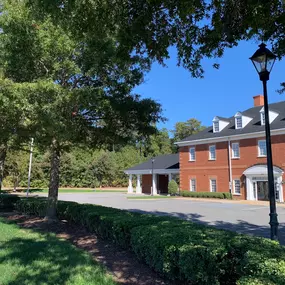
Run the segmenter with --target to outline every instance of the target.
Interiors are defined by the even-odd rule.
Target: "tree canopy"
[[[163,63],[165,59],[169,57],[168,47],[175,46],[178,51],[178,62],[191,72],[192,76],[198,77],[203,76],[203,69],[201,61],[204,57],[211,58],[217,58],[223,56],[224,50],[235,46],[242,40],[258,39],[260,41],[269,41],[279,58],[283,57],[285,53],[285,43],[284,38],[285,28],[285,5],[283,0],[254,0],[250,1],[244,0],[235,1],[231,0],[190,1],[186,0],[160,0],[156,1],[140,0],[111,0],[107,1],[89,0],[68,0],[64,1],[42,0],[34,0],[29,2],[32,8],[37,10],[39,17],[46,14],[50,15],[54,21],[60,21],[64,23],[65,28],[78,34],[104,34],[111,33],[118,42],[118,47],[121,54],[133,54]]]

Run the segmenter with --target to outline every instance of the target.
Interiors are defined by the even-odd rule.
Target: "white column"
[[[132,175],[130,173],[129,178],[128,194],[129,193],[133,193],[132,179]]]
[[[172,173],[169,173],[168,176],[168,181],[169,183],[172,179]]]
[[[157,174],[154,174],[153,177],[152,183],[153,191],[153,195],[157,195]]]
[[[142,193],[141,180],[141,175],[137,175],[137,183],[136,190],[136,194],[141,194]]]
[[[246,191],[247,195],[246,199],[249,200],[255,200],[254,195],[254,189],[252,179],[248,177],[246,177]]]
[[[283,193],[283,187],[282,180],[282,176],[281,176],[277,178],[277,182],[279,187],[278,186],[279,192],[279,202],[284,202]]]

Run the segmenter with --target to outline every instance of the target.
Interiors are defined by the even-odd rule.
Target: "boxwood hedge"
[[[87,204],[78,204],[74,202],[66,202],[58,201],[58,215],[60,219],[64,219],[70,222],[85,226],[88,230],[98,235],[134,252],[138,258],[147,264],[157,272],[166,277],[173,280],[178,284],[199,284],[204,285],[225,284],[251,285],[264,284],[285,284],[285,249],[276,242],[262,238],[247,236],[174,218],[163,216],[147,215],[125,211],[117,209]],[[42,215],[45,204],[44,199],[29,199],[25,198],[16,203],[17,210],[26,213],[36,215]]]
[[[4,194],[0,193],[0,210],[6,210],[4,211],[13,210],[15,206],[15,204],[20,198],[16,195],[14,195]]]
[[[193,192],[182,190],[184,191],[180,191],[180,195],[184,197],[204,198],[209,198],[226,199],[232,199],[232,194],[227,192]]]

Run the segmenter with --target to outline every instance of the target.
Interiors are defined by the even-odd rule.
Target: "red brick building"
[[[143,164],[134,167],[124,172],[130,175],[129,186],[129,192],[133,192],[131,175],[137,175],[137,193],[150,193],[151,186],[155,190],[154,194],[165,193],[166,177],[170,180],[173,174],[179,173],[180,179],[180,190],[203,192],[231,192],[236,199],[259,200],[268,200],[268,188],[266,158],[265,130],[264,123],[263,96],[254,96],[254,107],[242,112],[238,112],[229,118],[225,118],[217,116],[213,118],[212,125],[204,130],[176,143],[179,148],[179,158],[174,155],[162,156],[155,158],[153,176],[152,172],[152,164],[151,160]],[[283,188],[285,161],[285,101],[269,105],[269,117],[270,121],[275,184],[277,201],[284,202],[284,186]],[[141,174],[142,176],[142,188],[141,185]]]
[[[231,192],[236,199],[259,200],[268,200],[268,188],[266,158],[266,150],[264,124],[263,96],[259,95],[254,97],[254,107],[242,112],[238,112],[231,118],[214,117],[212,126],[177,143],[179,147],[180,177],[180,189],[185,190],[194,191]],[[284,192],[283,184],[285,161],[285,102],[280,102],[269,105],[269,112],[272,141],[272,148],[276,194],[277,201],[283,202]]]

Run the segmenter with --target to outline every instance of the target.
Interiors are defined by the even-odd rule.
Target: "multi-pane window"
[[[240,116],[238,117],[236,117],[236,129],[238,129],[242,128],[242,117]]]
[[[239,158],[240,156],[239,143],[232,143],[232,158]]]
[[[213,192],[217,192],[217,186],[216,179],[210,179],[210,191]]]
[[[259,140],[258,143],[258,156],[266,156],[267,154],[266,145],[266,141],[264,140]]]
[[[212,160],[216,160],[216,146],[214,145],[210,145],[209,148],[209,159]]]
[[[191,161],[195,161],[196,160],[195,149],[196,148],[193,147],[189,148],[189,160]]]
[[[265,125],[265,113],[263,112],[261,112],[261,125]]]
[[[241,194],[241,190],[240,187],[241,189],[240,180],[239,179],[235,179],[234,182],[234,194]]]
[[[196,192],[196,179],[191,179],[190,182],[190,191],[192,192]]]
[[[219,122],[218,121],[214,121],[213,124],[214,133],[215,132],[219,132]]]

